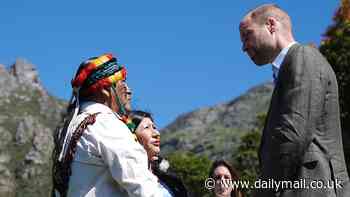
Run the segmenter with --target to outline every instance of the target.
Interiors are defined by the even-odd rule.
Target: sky
[[[68,100],[71,94],[70,82],[78,66],[83,60],[109,52],[117,56],[119,62],[126,65],[128,72],[127,82],[133,91],[133,108],[151,112],[160,128],[164,127],[181,114],[232,100],[254,86],[271,80],[271,66],[257,67],[250,60],[247,55],[242,52],[238,26],[240,21],[247,11],[264,3],[275,3],[288,12],[292,20],[295,39],[300,43],[314,43],[318,46],[326,29],[332,22],[332,17],[341,0],[328,0],[324,1],[314,0],[273,1],[255,0],[153,0],[144,1],[136,0],[123,1],[119,0],[62,0],[58,1],[38,0],[33,1],[23,0],[0,1],[0,47],[0,63],[8,66],[14,63],[17,58],[24,58],[35,65],[39,72],[41,81],[50,94]]]

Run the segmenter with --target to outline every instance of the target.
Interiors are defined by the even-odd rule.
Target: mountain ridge
[[[269,105],[273,89],[273,82],[267,82],[260,85],[255,86],[251,88],[245,93],[227,102],[208,107],[202,108],[180,115],[171,123],[163,129],[161,130],[162,138],[161,148],[164,155],[176,150],[183,150],[206,155],[213,159],[220,157],[229,157],[235,149],[239,142],[241,135],[257,127],[257,116],[261,113],[266,113]]]

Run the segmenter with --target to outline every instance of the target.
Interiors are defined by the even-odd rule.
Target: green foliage
[[[183,181],[185,186],[189,192],[190,196],[199,196],[203,197],[209,195],[209,191],[204,188],[205,181],[208,176],[211,163],[209,159],[205,156],[197,156],[193,153],[187,152],[175,152],[169,155],[168,159],[170,163],[170,167],[169,171],[174,173]]]
[[[259,172],[258,150],[260,141],[260,132],[259,132],[255,130],[251,130],[253,131],[249,131],[246,135],[242,137],[242,141],[241,144],[238,149],[237,154],[233,156],[233,160],[236,164],[236,168],[240,171],[241,179],[244,180],[248,180],[252,182],[255,181]]]
[[[267,114],[265,113],[259,113],[257,116],[257,123],[256,121],[257,128],[258,130],[262,130],[264,126],[267,116]]]
[[[260,143],[261,137],[261,133],[260,131],[263,127],[266,118],[266,114],[262,113],[257,115],[257,123],[256,121],[257,128],[253,129],[241,137],[241,142],[236,153],[233,154],[232,157],[233,162],[240,173],[240,179],[246,181],[254,182],[257,178],[260,172],[259,169],[258,151]],[[249,196],[252,192],[249,190],[243,190],[244,193]]]
[[[339,97],[341,113],[341,119],[343,134],[344,150],[346,159],[348,166],[348,170],[350,170],[350,143],[348,143],[350,139],[350,133],[349,135],[350,127],[350,72],[350,0],[342,0],[341,6],[337,11],[334,17],[334,23],[327,30],[325,34],[322,42],[319,49],[327,59],[331,65],[337,77],[339,88]]]
[[[208,151],[212,153],[208,155],[219,154],[216,149],[221,146],[228,143],[234,134],[235,145],[231,149],[232,159],[235,167],[239,172],[241,176],[241,180],[248,180],[252,182],[255,181],[259,173],[259,167],[258,156],[257,154],[260,142],[261,131],[266,118],[266,113],[257,114],[257,120],[255,124],[256,128],[248,132],[241,131],[223,128],[217,125],[213,127],[212,131],[205,132],[205,136],[201,136],[201,138],[210,139],[212,145],[208,147],[204,141],[205,149],[204,153]],[[210,160],[206,156],[206,154],[199,156],[192,152],[187,152],[177,151],[167,155],[170,163],[170,171],[174,173],[183,180],[185,185],[189,191],[191,196],[209,196],[210,192],[204,188],[204,183],[208,175],[211,164]],[[189,133],[179,132],[177,134],[179,138],[183,137]],[[248,190],[244,193],[251,194]]]

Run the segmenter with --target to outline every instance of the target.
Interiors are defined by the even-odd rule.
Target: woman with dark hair
[[[187,197],[187,191],[183,184],[181,180],[175,176],[169,173],[167,173],[165,168],[167,168],[169,164],[168,165],[167,161],[159,156],[160,150],[160,134],[157,130],[152,117],[151,114],[143,111],[132,111],[130,115],[132,121],[135,125],[135,134],[139,142],[145,149],[147,153],[149,162],[148,167],[151,172],[158,177],[160,184],[166,189],[163,192],[163,196],[176,197]]]
[[[215,197],[243,197],[243,195],[239,188],[233,188],[231,183],[230,182],[239,180],[239,176],[236,170],[227,161],[223,160],[216,160],[212,165],[209,174],[209,178],[211,178],[215,180],[215,185],[213,193],[214,193]]]

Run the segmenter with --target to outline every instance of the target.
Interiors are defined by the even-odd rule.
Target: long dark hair
[[[66,134],[69,124],[72,119],[74,114],[75,102],[69,104],[67,108],[66,113],[62,115],[62,119],[60,124],[56,129],[54,133],[54,147],[52,153],[52,159],[53,163],[52,170],[52,177],[53,185],[52,192],[51,196],[54,197],[56,196],[56,191],[61,194],[59,195],[65,197],[68,188],[70,172],[70,169],[67,169],[67,166],[64,166],[64,163],[59,161],[59,156],[63,146],[64,141],[64,137]],[[65,169],[67,170],[62,170]]]
[[[60,197],[66,197],[67,195],[68,187],[69,183],[69,179],[72,173],[71,167],[74,157],[76,150],[77,144],[79,140],[88,126],[94,124],[96,120],[96,116],[100,113],[99,112],[92,114],[90,114],[81,121],[72,135],[70,142],[69,141],[67,152],[64,157],[60,162],[59,156],[63,146],[64,140],[65,135],[68,130],[69,121],[73,118],[69,112],[69,118],[66,120],[64,120],[64,125],[62,129],[56,131],[54,138],[55,145],[53,153],[53,169],[52,167],[53,175],[53,185],[52,196],[56,196],[56,192],[60,193]]]
[[[228,162],[225,160],[221,159],[219,160],[215,160],[212,165],[209,172],[209,178],[213,178],[214,180],[214,173],[215,169],[221,166],[222,166],[226,167],[229,171],[231,175],[232,179],[232,181],[236,181],[239,180],[239,175],[237,170]],[[243,193],[238,189],[240,188],[234,188],[234,189],[231,193],[231,197],[244,197]]]
[[[138,127],[141,122],[143,118],[150,118],[152,122],[154,121],[151,113],[144,111],[138,110],[134,110],[129,113],[129,118],[130,116],[132,121],[135,125],[135,130]]]

